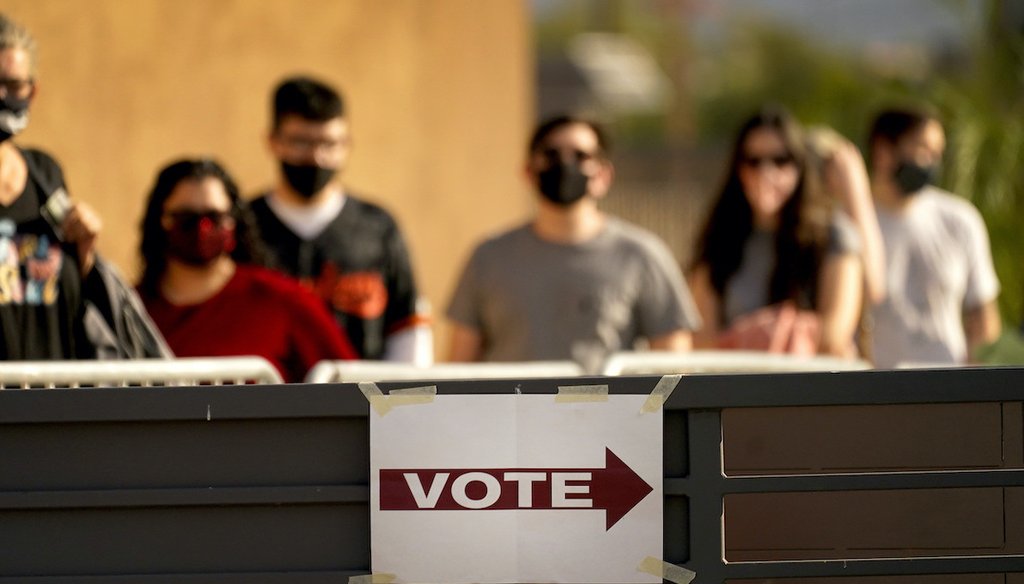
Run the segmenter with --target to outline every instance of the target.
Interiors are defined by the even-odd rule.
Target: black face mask
[[[910,161],[902,161],[898,166],[893,176],[897,185],[904,196],[909,196],[915,194],[929,184],[933,183],[937,174],[937,166],[922,166]]]
[[[3,142],[20,133],[28,124],[28,116],[29,98],[20,99],[14,98],[8,96],[0,100],[0,142]]]
[[[589,177],[581,171],[578,165],[555,162],[549,168],[538,173],[539,189],[542,195],[548,200],[560,206],[568,206],[578,201],[586,194]]]
[[[316,165],[295,165],[282,161],[281,166],[282,172],[287,181],[296,192],[306,198],[310,198],[320,191],[329,183],[336,173],[336,169],[320,167]]]

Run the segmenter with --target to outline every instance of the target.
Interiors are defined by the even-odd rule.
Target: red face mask
[[[198,213],[190,211],[182,211],[171,214],[174,224],[166,231],[168,240],[167,254],[189,265],[205,266],[222,255],[231,253],[236,245],[234,226],[228,221],[230,214],[215,212]]]

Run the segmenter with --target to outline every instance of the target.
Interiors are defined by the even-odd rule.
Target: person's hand
[[[797,309],[793,303],[785,302],[759,309],[737,318],[730,328],[721,334],[718,341],[718,348],[760,351],[806,356],[814,356],[817,352],[821,334],[820,318],[812,311]]]
[[[102,228],[102,220],[92,207],[85,203],[77,202],[72,204],[61,226],[66,242],[76,244],[82,277],[88,275],[95,263],[96,251],[96,243],[99,233]]]

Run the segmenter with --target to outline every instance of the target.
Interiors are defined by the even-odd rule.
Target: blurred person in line
[[[481,243],[474,251],[459,280],[447,313],[453,324],[450,357],[452,361],[576,360],[587,372],[598,372],[606,357],[613,351],[633,349],[638,339],[645,339],[651,349],[684,351],[691,349],[691,333],[701,322],[675,259],[662,241],[650,233],[600,211],[597,205],[613,184],[614,169],[608,157],[609,144],[603,129],[592,121],[562,115],[539,125],[528,145],[525,173],[537,197],[537,213],[526,223]]]
[[[705,326],[696,334],[697,347],[758,350],[807,356],[823,353],[848,358],[856,357],[854,338],[859,320],[864,289],[860,239],[856,225],[826,196],[809,160],[802,130],[786,110],[768,105],[743,123],[734,143],[726,178],[701,233],[689,280]],[[856,160],[845,148],[832,157],[832,164],[851,166],[842,172],[857,172]]]
[[[885,295],[885,273],[884,246],[870,187],[870,181],[864,158],[857,146],[831,128],[823,126],[815,126],[806,131],[806,142],[813,168],[819,174],[825,194],[841,205],[842,209],[854,223],[861,241],[861,260],[864,273],[865,301],[876,304],[882,301]]]
[[[935,115],[922,109],[903,108],[881,111],[871,125],[869,138],[872,188],[885,248],[887,291],[885,301],[872,310],[873,360],[877,366],[889,368],[901,364],[966,364],[977,348],[993,341],[1000,335],[1001,324],[997,304],[1000,286],[993,265],[988,235],[981,215],[971,203],[933,185],[945,150],[944,128]]]
[[[147,309],[178,357],[231,356],[257,355],[268,359],[280,372],[285,382],[301,382],[310,368],[321,360],[354,359],[356,354],[318,298],[287,276],[260,266],[265,254],[255,235],[254,222],[233,180],[217,162],[207,159],[176,161],[161,170],[149,195],[141,229],[141,255],[145,266],[139,288]]]
[[[272,102],[272,125],[268,140],[269,149],[279,166],[279,179],[272,189],[253,200],[252,207],[264,241],[274,258],[274,265],[309,286],[331,309],[338,326],[348,335],[361,359],[398,361],[429,365],[433,359],[433,346],[428,317],[417,310],[417,291],[408,251],[397,223],[386,210],[355,195],[340,181],[352,148],[349,122],[341,95],[327,84],[307,76],[286,79],[276,87]]]
[[[61,166],[42,150],[21,148],[11,140],[28,126],[30,106],[38,94],[36,43],[27,30],[0,13],[0,360],[53,360],[91,358],[168,357],[170,353],[133,291],[122,280],[114,267],[98,258],[96,245],[102,222],[90,205],[69,199]]]

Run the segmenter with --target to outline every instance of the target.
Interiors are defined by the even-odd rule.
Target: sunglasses
[[[765,156],[743,156],[740,162],[744,165],[753,168],[759,168],[763,165],[767,164],[779,168],[794,163],[795,161],[792,155],[788,154],[783,155]]]
[[[167,213],[167,216],[170,217],[174,224],[186,229],[195,229],[205,220],[210,223],[222,226],[234,219],[230,212],[210,211],[199,212],[183,210]]]

